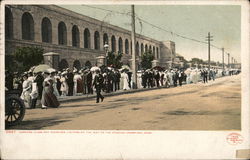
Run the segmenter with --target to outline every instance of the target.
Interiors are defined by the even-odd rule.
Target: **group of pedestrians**
[[[77,96],[87,94],[94,94],[94,90],[97,94],[96,102],[98,103],[104,99],[100,92],[104,92],[108,93],[120,90],[128,90],[133,88],[132,78],[133,76],[132,72],[128,69],[122,69],[106,68],[103,70],[97,68],[96,70],[92,70],[89,68],[78,70],[76,69],[72,70],[68,68],[63,70],[62,72],[54,70],[55,71],[47,71],[35,73],[31,71],[23,73],[21,77],[16,73],[11,74],[6,71],[6,87],[10,89],[22,90],[21,97],[24,101],[26,108],[36,108],[37,102],[40,102],[41,108],[54,107],[59,107],[58,97],[73,96]],[[137,88],[148,88],[165,86],[168,87],[173,86],[175,87],[182,86],[183,82],[187,84],[200,82],[206,83],[210,80],[215,80],[216,77],[227,75],[231,75],[240,73],[240,70],[224,70],[211,68],[210,70],[205,68],[201,69],[195,68],[182,69],[172,68],[174,69],[162,70],[150,69],[138,71],[137,76]]]

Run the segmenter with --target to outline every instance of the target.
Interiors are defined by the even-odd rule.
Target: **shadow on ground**
[[[51,118],[45,118],[33,120],[29,120],[20,122],[21,123],[15,126],[6,127],[7,131],[9,129],[14,129],[31,130],[38,130],[43,128],[44,127],[53,126],[58,124],[61,123],[69,121],[70,120],[58,120],[58,117],[55,117]]]

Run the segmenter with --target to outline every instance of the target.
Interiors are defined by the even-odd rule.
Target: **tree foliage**
[[[20,66],[22,69],[23,70],[28,70],[33,66],[40,64],[43,60],[43,54],[44,50],[42,48],[34,47],[20,47],[22,48],[17,48],[14,54],[14,60],[18,62],[19,62]]]
[[[192,58],[190,62],[193,64],[203,64],[205,62],[201,59],[197,58]]]
[[[108,52],[107,62],[107,66],[113,66],[115,68],[122,68],[120,67],[124,64],[121,62],[122,55],[123,54],[119,52],[116,54],[113,52]]]
[[[154,58],[154,56],[151,51],[149,51],[144,53],[143,52],[141,59],[141,67],[144,69],[148,69],[152,68],[152,62]]]

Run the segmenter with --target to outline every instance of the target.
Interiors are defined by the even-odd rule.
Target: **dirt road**
[[[50,108],[46,110],[37,109],[27,110],[24,120],[20,125],[12,128],[13,129],[60,129],[64,130],[68,129],[73,130],[154,130],[241,130],[241,100],[240,75],[229,77],[225,77],[212,81],[207,84],[200,83],[187,85],[180,87],[165,89],[160,89],[136,93],[114,96],[105,98],[104,102],[96,104],[94,99],[62,104],[60,108]]]

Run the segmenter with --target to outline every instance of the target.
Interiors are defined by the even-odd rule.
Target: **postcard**
[[[1,115],[1,159],[250,159],[250,132],[249,77],[250,71],[249,44],[249,3],[245,1],[145,1],[138,0],[132,1],[87,1],[81,0],[61,1],[3,0],[1,4],[1,55],[0,97]]]

